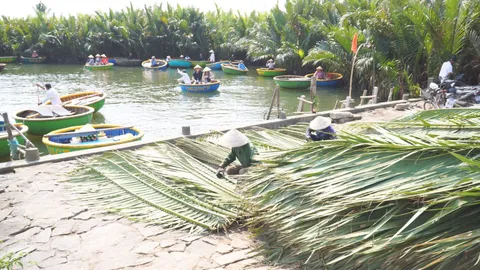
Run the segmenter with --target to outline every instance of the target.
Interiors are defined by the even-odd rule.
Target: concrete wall
[[[70,160],[82,157],[103,153],[108,151],[137,149],[144,146],[157,142],[166,141],[173,141],[185,136],[174,136],[172,137],[160,138],[152,140],[145,140],[131,143],[93,149],[61,154],[42,156],[39,161],[31,162],[27,162],[24,160],[12,161],[0,163],[0,173],[8,172],[12,169],[17,168],[31,166],[51,162],[56,162]],[[261,127],[271,129],[275,129],[295,124],[301,122],[309,122],[318,116],[328,116],[333,110],[331,111],[324,111],[313,114],[311,113],[288,117],[287,119],[278,119],[265,121],[261,121],[256,123],[240,126],[231,127],[224,130],[218,130],[221,132],[225,132],[233,128],[242,129],[250,129],[254,127]],[[359,107],[347,109],[343,109],[335,110],[335,112],[346,112],[357,113],[382,108],[393,107],[397,104],[405,103],[408,101],[402,100],[366,105]],[[208,132],[190,135],[186,137],[193,138],[208,134]],[[409,101],[414,102],[422,100],[423,99],[410,99]],[[179,126],[179,133],[181,131]]]

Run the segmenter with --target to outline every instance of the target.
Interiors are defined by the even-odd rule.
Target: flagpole
[[[350,77],[349,92],[349,96],[351,100],[352,92],[353,78],[355,62],[357,57],[358,51],[359,51],[361,47],[365,45],[365,43],[362,43],[355,52],[354,55],[352,62],[351,72]],[[346,105],[349,107],[349,104]]]

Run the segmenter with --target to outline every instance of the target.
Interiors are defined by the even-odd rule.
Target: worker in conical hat
[[[317,80],[324,80],[326,79],[326,75],[322,67],[320,66],[318,66],[315,71],[314,76],[315,76]]]
[[[254,162],[253,157],[256,153],[255,149],[251,146],[247,137],[236,129],[232,129],[223,135],[219,140],[219,144],[223,146],[231,149],[231,151],[227,158],[221,163],[217,172],[217,176],[221,177],[225,171],[229,175],[242,174],[246,172],[248,167],[250,167]],[[241,165],[229,165],[238,159]]]
[[[87,63],[85,64],[89,65],[93,65],[95,64],[94,57],[93,55],[89,55],[88,58]]]
[[[214,76],[209,67],[205,67],[203,70],[203,76],[202,76],[204,81],[208,83],[212,80]]]
[[[330,140],[335,139],[335,131],[331,125],[331,119],[326,117],[319,116],[310,122],[306,132],[306,136],[307,140],[319,141],[324,140]]]

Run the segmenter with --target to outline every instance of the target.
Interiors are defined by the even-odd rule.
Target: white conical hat
[[[244,145],[248,143],[249,141],[247,137],[236,129],[232,129],[223,135],[219,140],[219,144],[225,147],[231,148],[235,147],[239,147]]]
[[[89,55],[88,58],[94,58],[94,56],[93,55]]]
[[[101,57],[106,57],[106,55],[104,54],[102,54]]]
[[[100,55],[98,54],[96,54],[96,57],[100,57]]]
[[[321,130],[326,128],[331,125],[331,119],[326,117],[319,116],[310,122],[309,127],[310,129],[315,130]]]
[[[212,50],[208,51],[211,53],[214,53],[214,51]]]
[[[152,56],[151,59],[155,59],[155,56]]]
[[[315,69],[319,70],[323,70],[323,67],[319,66]]]
[[[206,67],[202,70],[205,72],[206,71],[210,71],[212,70],[208,67]]]
[[[196,69],[202,69],[202,67],[198,65],[197,65],[193,68]]]
[[[180,58],[185,57],[182,55],[180,55]]]

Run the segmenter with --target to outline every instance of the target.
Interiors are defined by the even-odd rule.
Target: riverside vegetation
[[[353,55],[350,50],[353,33],[359,33],[359,44],[366,43],[359,52],[355,68],[354,84],[357,89],[371,88],[373,83],[381,88],[380,96],[384,99],[393,85],[397,95],[409,92],[416,95],[420,86],[425,86],[428,77],[437,77],[441,63],[455,53],[459,58],[454,71],[465,73],[470,83],[477,83],[480,66],[480,1],[466,0],[440,0],[424,1],[402,0],[287,0],[284,7],[276,6],[267,12],[254,12],[244,14],[230,10],[226,11],[217,6],[215,11],[201,12],[197,8],[166,5],[145,6],[139,9],[131,5],[120,11],[109,10],[75,16],[57,16],[42,3],[35,6],[35,16],[24,18],[8,18],[4,16],[0,21],[0,55],[22,54],[28,57],[34,49],[48,57],[49,62],[66,63],[83,63],[88,55],[95,51],[110,55],[145,59],[154,54],[158,57],[188,55],[195,59],[202,53],[206,57],[210,49],[215,50],[218,59],[237,58],[260,64],[272,57],[280,65],[286,67],[291,74],[305,74],[320,64],[329,71],[340,72],[348,79]]]

